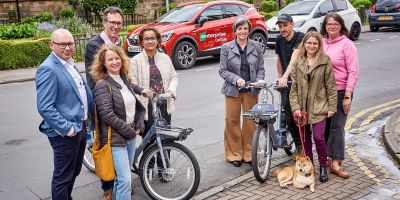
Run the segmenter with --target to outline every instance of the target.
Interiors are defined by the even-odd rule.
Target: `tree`
[[[126,13],[134,13],[138,0],[69,0],[72,6],[76,5],[75,6],[79,4],[80,3],[83,7],[86,10],[94,13],[99,20],[101,20],[101,12],[105,9],[110,6],[116,6],[120,8]]]

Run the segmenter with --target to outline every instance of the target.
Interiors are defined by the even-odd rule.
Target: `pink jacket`
[[[355,46],[350,39],[343,35],[331,40],[324,38],[324,46],[323,44],[325,54],[330,57],[336,81],[336,86],[337,90],[347,90],[353,92],[355,86],[358,79],[359,70],[358,61],[358,55],[357,50]]]

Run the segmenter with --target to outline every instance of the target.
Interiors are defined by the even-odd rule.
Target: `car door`
[[[322,26],[323,20],[326,14],[330,12],[333,12],[334,10],[333,4],[331,0],[328,0],[324,1],[320,4],[315,13],[313,18],[311,20],[318,32],[320,31]]]
[[[214,5],[205,9],[199,16],[197,20],[198,27],[193,31],[195,38],[199,46],[199,51],[206,51],[211,49],[223,45],[224,41],[220,39],[226,37],[226,33],[224,30],[224,25],[222,7],[221,5]],[[202,20],[205,20],[205,22],[202,23]]]

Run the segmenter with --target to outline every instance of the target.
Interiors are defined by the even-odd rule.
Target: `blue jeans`
[[[111,148],[116,175],[116,179],[114,180],[113,199],[122,200],[131,200],[131,165],[132,167],[135,151],[135,139],[127,141],[127,146],[123,147],[113,147]]]

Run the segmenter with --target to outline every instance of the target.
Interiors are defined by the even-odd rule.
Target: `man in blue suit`
[[[72,58],[75,48],[75,42],[73,36],[68,30],[62,29],[57,29],[51,36],[50,47],[52,52],[44,62],[39,66],[36,75],[37,108],[43,120],[38,129],[47,136],[53,149],[54,159],[54,167],[51,190],[53,200],[68,200],[72,199],[71,195],[75,179],[79,174],[81,169],[86,143],[86,136],[87,130],[93,130],[92,126],[93,112],[93,97],[89,87],[76,68]]]

